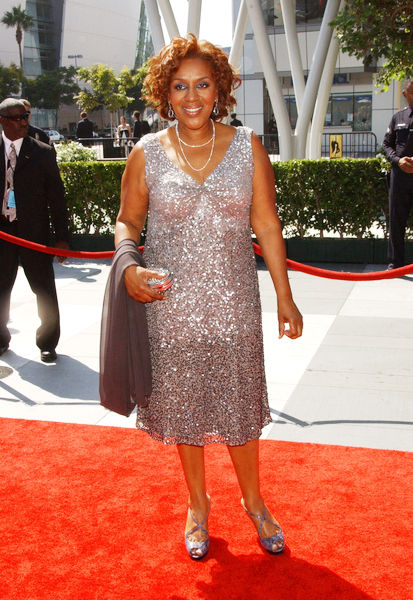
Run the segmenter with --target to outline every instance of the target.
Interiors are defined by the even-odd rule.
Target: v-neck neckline
[[[238,128],[236,128],[233,136],[222,158],[219,162],[211,171],[202,183],[198,181],[191,175],[185,171],[171,159],[166,150],[162,144],[158,136],[154,135],[160,147],[167,160],[179,171],[183,174],[187,176],[192,182],[196,183],[199,187],[203,187],[212,176],[218,168],[225,160],[234,141],[238,134]]]

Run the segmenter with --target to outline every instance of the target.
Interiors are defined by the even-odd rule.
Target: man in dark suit
[[[133,133],[133,137],[135,140],[139,140],[142,136],[141,122],[140,119],[140,112],[136,110],[137,111],[133,111],[132,118],[134,122]]]
[[[29,116],[28,119],[28,135],[33,138],[44,143],[50,144],[49,136],[44,130],[38,127],[34,126],[30,123],[31,117],[31,106],[30,102],[26,99],[21,99],[21,100],[25,106],[27,112]]]
[[[389,231],[389,260],[388,271],[403,266],[405,257],[404,246],[405,229],[413,201],[413,79],[404,87],[403,94],[408,103],[407,107],[395,113],[391,120],[383,142],[383,151],[392,166],[390,178],[389,201],[389,212],[390,216]]]
[[[236,127],[242,126],[242,122],[238,119],[236,113],[232,113],[231,116],[231,118],[230,125]]]
[[[55,233],[56,240],[52,245],[64,249],[68,248],[68,221],[64,190],[57,164],[55,151],[52,147],[28,136],[28,116],[24,103],[9,97],[0,104],[0,123],[3,129],[0,142],[0,185],[2,201],[0,220],[0,231],[34,242],[47,245],[51,244],[49,212]],[[55,350],[60,334],[60,322],[53,267],[53,256],[27,249],[0,239],[0,355],[7,351],[11,337],[7,326],[10,308],[10,298],[20,261],[31,288],[37,297],[38,313],[41,323],[36,333],[36,344],[40,349],[42,362],[54,362],[57,356]],[[58,262],[63,262],[64,258],[60,258]]]
[[[137,110],[133,112],[132,117],[134,121],[133,138],[137,138],[135,139],[138,140],[144,135],[150,132],[150,128],[149,123],[145,120],[141,120],[140,112]]]
[[[81,112],[81,119],[77,125],[76,136],[78,139],[91,138],[93,137],[93,122],[89,120],[86,112]]]

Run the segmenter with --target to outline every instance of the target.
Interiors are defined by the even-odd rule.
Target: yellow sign
[[[330,158],[342,158],[342,139],[343,135],[338,134],[334,135],[330,135],[329,138],[329,154]]]

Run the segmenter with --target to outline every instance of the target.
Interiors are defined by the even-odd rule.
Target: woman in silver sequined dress
[[[285,545],[282,530],[266,507],[259,487],[258,442],[263,426],[271,422],[265,381],[260,304],[256,267],[251,240],[251,226],[256,234],[277,293],[279,336],[298,337],[302,334],[302,318],[293,301],[287,274],[285,248],[276,209],[273,171],[266,152],[256,135],[246,127],[233,128],[220,122],[234,103],[233,90],[241,82],[221,49],[190,35],[186,38],[176,38],[152,59],[145,85],[148,101],[165,117],[176,124],[158,133],[144,136],[130,154],[122,180],[121,205],[116,226],[115,244],[128,237],[137,242],[148,217],[144,258],[148,268],[130,267],[125,271],[125,284],[129,295],[137,301],[146,303],[154,386],[147,408],[138,408],[137,426],[159,441],[177,445],[189,493],[189,506],[185,531],[186,548],[191,558],[201,559],[209,549],[208,520],[210,501],[205,484],[204,445],[217,442],[227,444],[242,491],[242,504],[256,526],[262,546],[271,553],[280,552]],[[148,284],[148,280],[162,275],[156,268],[168,268],[173,274],[173,285],[166,293],[158,292]]]

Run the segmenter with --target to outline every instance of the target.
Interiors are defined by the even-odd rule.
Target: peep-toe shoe
[[[258,515],[252,513],[246,508],[243,497],[241,503],[244,509],[251,518],[255,518],[259,520],[258,533],[259,540],[263,548],[268,552],[272,554],[277,554],[283,551],[285,545],[283,532],[279,524],[267,518],[267,509],[265,506],[263,515]],[[279,532],[273,536],[265,538],[262,535],[262,529],[265,521],[274,525],[279,528]],[[275,550],[274,549],[274,544],[280,544]]]
[[[199,560],[203,558],[207,553],[210,545],[209,534],[205,526],[206,522],[207,522],[210,510],[210,499],[207,495],[208,501],[208,508],[207,513],[203,521],[199,522],[193,513],[190,507],[188,507],[188,510],[192,519],[196,524],[190,531],[185,534],[185,543],[188,554],[192,560]],[[201,541],[192,541],[188,538],[198,530],[201,530],[205,534],[206,538]]]

